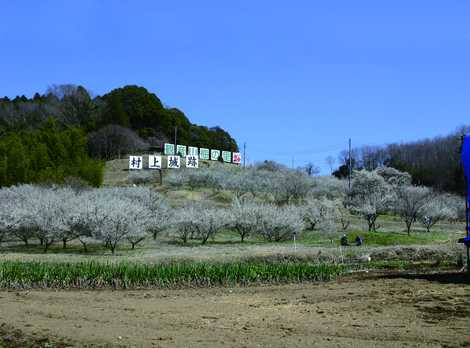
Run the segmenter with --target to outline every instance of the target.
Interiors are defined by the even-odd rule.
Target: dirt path
[[[343,347],[470,346],[470,282],[463,283],[447,277],[431,281],[424,279],[350,279],[326,283],[266,287],[172,290],[107,291],[0,291],[0,321],[31,336],[40,335],[78,347],[233,347]]]

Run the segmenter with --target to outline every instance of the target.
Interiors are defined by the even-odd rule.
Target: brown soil
[[[0,324],[28,337],[47,337],[53,342],[80,347],[289,347],[358,347],[470,346],[470,280],[459,275],[371,277],[365,279],[351,278],[333,282],[296,285],[232,288],[172,290],[92,291],[64,290],[0,291]]]

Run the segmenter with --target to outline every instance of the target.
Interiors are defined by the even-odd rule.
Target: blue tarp
[[[466,135],[463,137],[463,141],[461,155],[461,159],[464,171],[464,175],[466,180],[467,188],[467,207],[470,207],[470,189],[469,191],[468,186],[470,183],[470,135]],[[467,225],[467,236],[470,232],[470,226]],[[467,209],[467,217],[469,213]],[[470,219],[467,219],[467,223],[470,220]]]

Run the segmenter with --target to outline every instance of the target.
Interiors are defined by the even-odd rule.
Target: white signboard
[[[212,149],[211,152],[211,160],[218,160],[220,156],[220,150],[216,150]]]
[[[186,157],[186,167],[189,168],[198,168],[198,157],[196,156],[189,155],[187,156]]]
[[[241,162],[241,154],[237,152],[233,152],[235,153],[232,153],[232,162],[236,164],[240,164]]]
[[[203,160],[209,160],[210,158],[210,150],[206,148],[200,148],[199,151],[199,158]]]
[[[143,165],[143,163],[142,156],[130,156],[129,159],[129,168],[130,170],[134,169],[138,169],[138,170],[142,169]]]
[[[148,168],[151,169],[161,169],[162,167],[162,160],[161,156],[151,155],[149,155],[148,158]]]
[[[180,156],[168,156],[167,159],[168,161],[167,168],[178,169],[180,168]]]

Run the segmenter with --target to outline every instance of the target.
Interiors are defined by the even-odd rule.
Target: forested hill
[[[151,145],[169,140],[173,141],[175,125],[177,129],[177,143],[233,151],[239,150],[236,141],[225,131],[219,127],[209,127],[192,124],[183,112],[176,108],[166,108],[157,96],[143,87],[131,85],[115,89],[104,95],[92,97],[84,87],[72,85],[59,85],[50,87],[43,95],[37,93],[30,99],[24,96],[19,96],[11,100],[6,97],[0,99],[0,131],[20,131],[37,129],[41,128],[49,117],[55,119],[61,128],[76,127],[83,129],[87,133],[96,132],[108,125],[116,125],[133,130],[144,141]]]
[[[352,150],[351,162],[354,169],[363,169],[372,170],[381,166],[389,166],[408,173],[412,175],[413,183],[419,185],[431,186],[439,190],[464,194],[466,188],[460,158],[461,136],[470,132],[470,126],[463,126],[451,134],[407,143],[394,143],[383,146],[364,146]],[[338,177],[346,177],[348,172],[348,151],[343,151],[340,155],[340,167],[333,174]]]
[[[176,126],[178,144],[232,151],[239,150],[236,141],[220,127],[209,128],[191,123],[184,113],[178,109],[165,107],[157,96],[143,87],[130,85],[115,89],[102,96],[92,96],[83,86],[67,85],[51,86],[43,95],[37,93],[31,98],[21,96],[11,99],[5,97],[0,99],[0,186],[29,182],[33,183],[46,181],[61,182],[70,177],[79,177],[98,187],[102,180],[102,160],[114,158],[124,154],[149,149],[160,149],[163,142],[174,142],[174,131]]]

